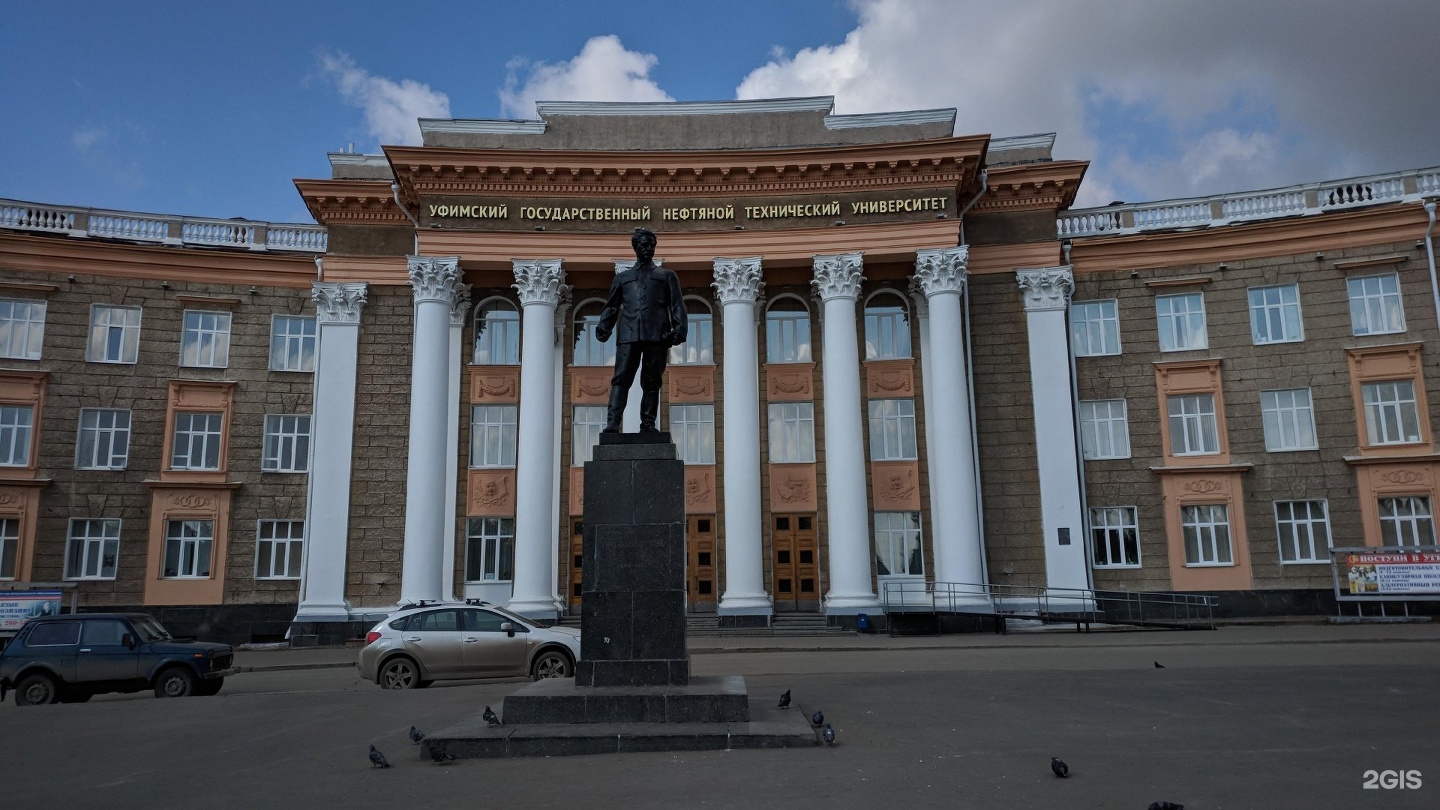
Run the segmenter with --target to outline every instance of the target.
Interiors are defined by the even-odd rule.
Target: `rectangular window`
[[[116,576],[121,521],[117,519],[70,519],[65,569],[65,580],[113,580]]]
[[[199,367],[224,368],[228,366],[228,354],[230,341],[231,313],[222,311],[208,311],[186,310],[183,315],[183,327],[180,365],[184,367]]]
[[[128,410],[86,408],[80,411],[75,469],[124,470],[127,465],[132,412]]]
[[[509,518],[468,518],[465,571],[466,583],[507,582],[513,580],[514,536],[514,520]]]
[[[1124,399],[1081,401],[1079,405],[1082,451],[1084,459],[1118,459],[1129,458],[1127,405]]]
[[[209,578],[211,571],[211,560],[213,541],[213,522],[209,520],[169,520],[167,523],[163,578]]]
[[[0,405],[0,466],[25,467],[29,465],[33,430],[34,408],[29,405]]]
[[[774,463],[811,462],[815,461],[814,446],[814,407],[812,402],[784,402],[768,404],[769,438],[769,462]]]
[[[275,315],[272,319],[272,326],[269,369],[275,371],[313,372],[316,346],[316,321],[314,317]]]
[[[1426,497],[1396,497],[1379,499],[1382,546],[1409,546],[1432,545],[1436,543],[1430,499]]]
[[[101,305],[93,305],[91,311],[90,329],[86,358],[88,362],[133,364],[137,362],[142,313],[141,307],[124,307]]]
[[[223,413],[211,413],[177,412],[175,416],[171,463],[171,470],[219,470]]]
[[[810,329],[808,312],[780,310],[773,309],[766,314],[767,363],[810,362],[812,358],[810,342]]]
[[[911,358],[910,331],[907,312],[902,306],[866,306],[864,313],[865,339],[865,360],[873,360]]]
[[[255,579],[299,579],[303,560],[304,520],[262,520],[258,522]]]
[[[473,405],[471,411],[470,468],[507,468],[516,466],[518,405]]]
[[[1298,294],[1298,284],[1250,288],[1248,292],[1253,344],[1257,345],[1303,341],[1303,329]]]
[[[277,472],[303,473],[308,471],[311,430],[311,415],[284,415],[266,414],[264,425],[262,472]]]
[[[577,322],[573,366],[614,366],[618,337],[606,342],[601,342],[596,334],[600,319],[600,314],[583,315]]]
[[[877,399],[868,401],[871,461],[893,460],[913,460],[918,459],[914,399]]]
[[[876,572],[878,576],[924,575],[920,512],[874,512]]]
[[[687,314],[688,329],[686,342],[670,349],[668,363],[674,365],[691,365],[714,364],[713,350],[714,346],[713,319],[709,313],[698,313],[692,312]]]
[[[574,406],[571,428],[572,444],[572,466],[581,466],[592,459],[592,449],[598,442],[601,431],[605,425],[607,417],[607,406]]]
[[[1281,563],[1312,563],[1329,561],[1330,535],[1328,523],[1328,504],[1323,500],[1303,501],[1276,501],[1274,505]]]
[[[1266,450],[1270,452],[1280,452],[1318,449],[1310,388],[1262,391],[1261,396],[1262,413]]]
[[[1118,307],[1116,299],[1072,302],[1070,313],[1072,345],[1074,356],[1094,356],[1117,355],[1122,352],[1118,324]]]
[[[681,459],[686,464],[715,464],[715,445],[714,404],[692,404],[688,405],[672,404],[669,410],[669,428]]]
[[[20,522],[18,518],[0,518],[0,580],[14,579],[16,575]]]
[[[1213,394],[1172,395],[1167,397],[1167,403],[1172,454],[1177,456],[1219,454],[1217,421]]]
[[[1155,300],[1159,334],[1160,351],[1175,351],[1205,349],[1208,345],[1203,298],[1202,292],[1157,296]]]
[[[1419,443],[1421,439],[1418,410],[1413,381],[1408,380],[1362,383],[1362,394],[1368,443],[1372,445],[1402,444]]]
[[[0,357],[11,359],[38,360],[41,356],[46,310],[46,301],[23,299],[0,299]]]
[[[1227,506],[1222,504],[1181,506],[1182,529],[1185,553],[1185,565],[1190,566],[1210,566],[1233,565]]]
[[[1403,308],[1400,296],[1398,274],[1391,273],[1381,275],[1353,277],[1347,281],[1353,335],[1363,335],[1400,333],[1406,330]]]
[[[1140,549],[1138,539],[1137,507],[1102,507],[1089,509],[1090,525],[1095,568],[1138,568],[1141,564]]]

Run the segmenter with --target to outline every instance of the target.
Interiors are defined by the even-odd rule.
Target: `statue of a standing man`
[[[615,275],[595,335],[602,343],[607,341],[618,323],[616,359],[604,433],[619,433],[630,387],[638,369],[641,382],[640,432],[655,432],[659,406],[659,391],[670,347],[685,343],[688,331],[687,317],[677,274],[671,270],[657,266],[652,262],[657,242],[655,234],[647,229],[636,228],[631,241],[638,260],[630,268]]]

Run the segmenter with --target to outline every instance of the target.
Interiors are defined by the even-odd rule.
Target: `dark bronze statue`
[[[631,240],[637,259],[632,267],[616,274],[596,329],[596,336],[603,344],[618,326],[615,372],[612,378],[605,433],[619,433],[631,385],[638,369],[641,382],[640,432],[655,432],[659,406],[659,391],[670,347],[685,343],[688,331],[687,316],[676,272],[655,265],[652,261],[657,243],[656,234],[646,229],[635,229]]]

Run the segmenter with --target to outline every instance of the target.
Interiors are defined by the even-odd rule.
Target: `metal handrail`
[[[1144,626],[1179,626],[1212,629],[1218,597],[1202,594],[1062,588],[1044,586],[918,581],[885,582],[881,589],[886,614],[925,613],[948,613],[1036,619],[1043,621],[1128,624]]]

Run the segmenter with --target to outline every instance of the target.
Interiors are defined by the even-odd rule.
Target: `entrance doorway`
[[[814,515],[795,515],[777,515],[772,518],[773,532],[773,590],[775,610],[782,611],[819,610],[816,556],[816,534],[814,528]]]
[[[583,520],[572,520],[571,542],[569,546],[571,557],[569,569],[569,605],[573,612],[579,610],[582,602],[583,552]]]
[[[716,606],[715,549],[714,516],[688,516],[686,542],[687,555],[686,574],[688,596],[687,600],[689,612],[715,612]]]

